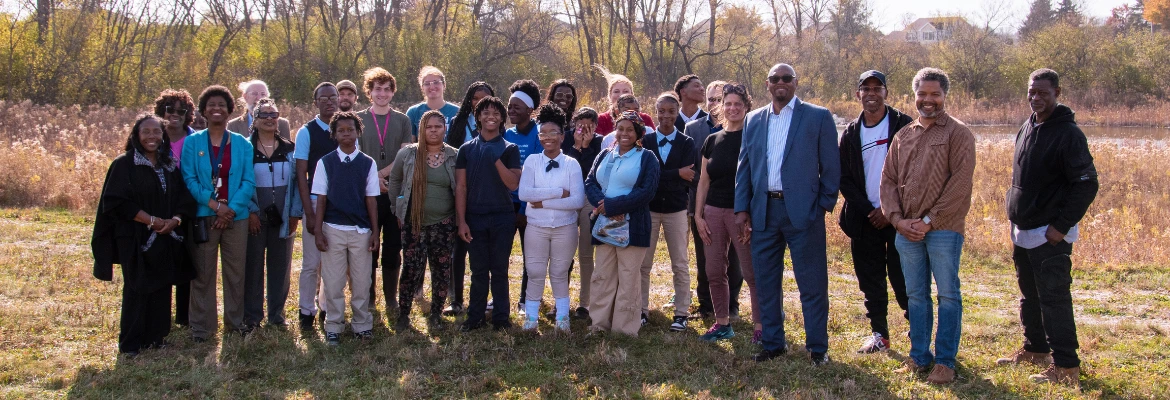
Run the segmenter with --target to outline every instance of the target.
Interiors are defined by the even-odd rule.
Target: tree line
[[[963,98],[994,104],[1018,96],[1028,72],[1041,66],[1060,70],[1066,94],[1086,104],[1123,102],[1131,107],[1170,96],[1170,38],[1152,18],[1165,19],[1164,0],[1121,6],[1106,21],[1087,18],[1074,8],[1053,8],[1050,0],[1034,0],[1050,8],[1046,11],[1035,4],[1018,36],[1007,24],[1010,10],[994,3],[956,27],[949,41],[926,45],[887,38],[877,28],[870,5],[866,0],[763,0],[749,5],[713,0],[31,0],[0,16],[0,98],[40,103],[140,106],[168,87],[197,91],[209,84],[228,84],[258,78],[266,80],[276,98],[306,103],[317,81],[355,79],[368,67],[381,65],[400,79],[396,102],[407,103],[422,97],[413,79],[422,65],[435,65],[445,71],[454,98],[471,82],[482,79],[500,88],[521,77],[544,83],[567,76],[577,84],[583,99],[603,99],[604,81],[592,66],[598,64],[631,77],[640,96],[668,90],[678,76],[694,73],[706,80],[720,79],[744,82],[757,94],[765,93],[762,78],[771,64],[784,61],[795,66],[800,77],[802,98],[846,99],[854,89],[859,72],[878,68],[890,76],[892,96],[909,95],[909,80],[920,67],[933,66],[948,70]]]

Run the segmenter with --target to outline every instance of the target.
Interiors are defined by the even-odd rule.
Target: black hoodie
[[[1076,124],[1073,110],[1062,104],[1058,104],[1051,116],[1044,123],[1034,124],[1035,115],[1026,120],[1017,135],[1012,170],[1012,183],[1007,193],[1006,205],[1009,220],[1021,230],[1035,229],[1046,225],[1050,225],[1065,234],[1082,219],[1094,199],[1098,189],[1097,173],[1084,134]]]
[[[861,129],[864,124],[864,112],[858,118],[847,125],[841,138],[839,147],[841,167],[840,192],[845,200],[845,204],[839,218],[839,226],[848,237],[854,238],[861,234],[861,224],[870,224],[867,215],[875,209],[870,202],[866,190],[866,180],[862,155]],[[896,133],[905,126],[913,122],[913,118],[892,107],[887,105],[886,110],[889,128],[888,136],[891,143]]]

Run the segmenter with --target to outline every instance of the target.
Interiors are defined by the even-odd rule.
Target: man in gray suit
[[[829,363],[827,327],[828,307],[825,211],[832,211],[837,201],[840,169],[837,133],[831,114],[827,109],[803,102],[794,96],[799,82],[792,66],[778,63],[769,70],[767,87],[772,99],[771,103],[750,113],[746,118],[735,188],[735,211],[742,238],[750,238],[763,324],[762,351],[753,356],[753,360],[763,362],[784,354],[788,351],[785,337],[782,287],[784,250],[787,246],[792,249],[793,271],[799,288],[807,340],[806,346],[815,367]]]

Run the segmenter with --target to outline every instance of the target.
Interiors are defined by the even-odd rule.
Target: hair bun
[[[567,116],[566,112],[557,105],[552,103],[547,103],[539,107],[538,111],[537,120],[539,124],[548,123],[553,123],[559,126],[563,129],[566,126]]]

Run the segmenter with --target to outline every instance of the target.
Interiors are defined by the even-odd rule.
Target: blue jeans
[[[937,230],[928,232],[923,241],[913,242],[898,233],[895,239],[895,244],[901,258],[908,298],[911,348],[910,356],[919,366],[928,366],[932,362],[954,369],[956,356],[961,336],[962,302],[958,273],[964,237],[956,231]],[[930,341],[934,320],[931,296],[931,278],[932,274],[938,289],[938,324],[934,356],[930,350]]]

